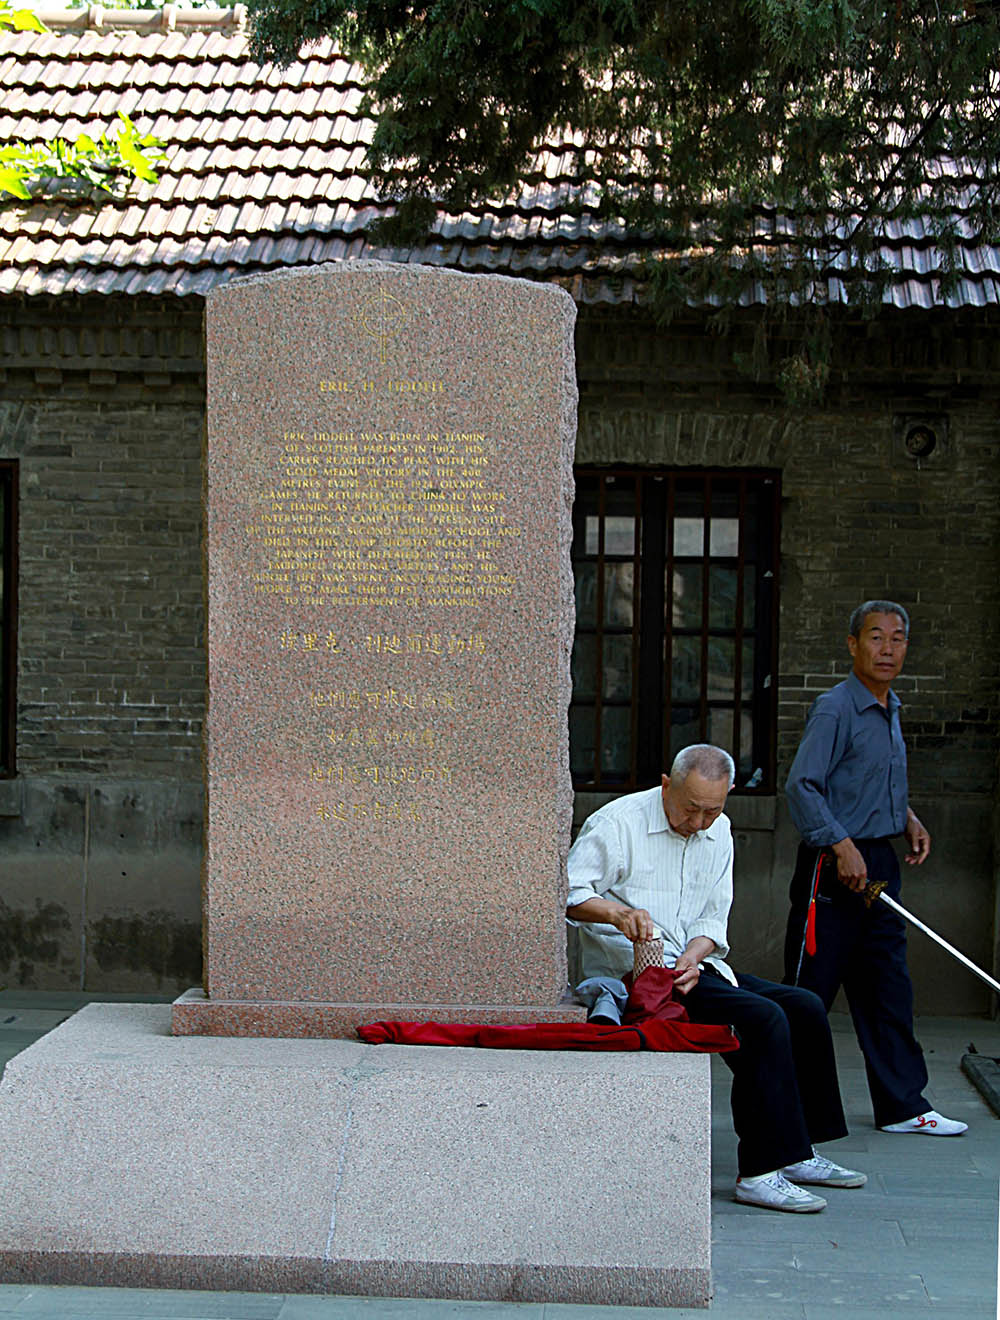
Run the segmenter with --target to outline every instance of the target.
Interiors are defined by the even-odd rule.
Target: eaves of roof
[[[373,124],[361,115],[362,75],[327,41],[316,42],[287,70],[250,61],[244,6],[233,9],[140,11],[91,9],[40,12],[51,32],[0,35],[0,141],[109,132],[121,110],[169,145],[156,185],[136,184],[124,199],[38,197],[29,205],[10,200],[0,205],[0,294],[161,293],[200,295],[240,274],[368,256],[559,282],[581,303],[632,303],[642,299],[641,266],[649,244],[579,209],[592,200],[576,181],[578,143],[552,142],[515,200],[458,215],[441,213],[431,242],[411,249],[372,248],[363,230],[380,212],[361,171]],[[887,228],[882,257],[899,276],[885,294],[897,307],[982,306],[1000,303],[1000,249],[976,244],[970,228],[957,249],[958,278],[946,294],[939,288],[934,237],[919,219]],[[792,230],[786,217],[771,214],[760,217],[760,241],[779,244]],[[822,291],[830,302],[847,302],[844,269],[833,262]],[[745,306],[766,300],[761,286],[745,291]]]

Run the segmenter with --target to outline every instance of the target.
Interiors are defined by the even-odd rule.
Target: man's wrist
[[[717,952],[718,946],[712,938],[706,935],[699,935],[691,938],[685,947],[684,954],[690,956],[699,962]]]
[[[630,918],[635,910],[625,905],[615,905],[610,907],[606,917],[607,922],[622,933],[628,933],[623,929],[628,923]],[[606,900],[611,904],[614,900]]]

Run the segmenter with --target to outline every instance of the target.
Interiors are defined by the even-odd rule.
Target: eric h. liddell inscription
[[[556,986],[503,986],[516,938],[508,920],[511,900],[528,911],[527,946],[546,946],[539,966],[552,968],[562,828],[556,803],[569,801],[564,748],[570,636],[568,526],[572,441],[564,398],[573,311],[559,291],[407,268],[351,265],[236,286],[209,303],[208,539],[209,543],[208,934],[210,992],[315,999],[453,999],[455,974],[439,949],[444,911],[451,911],[452,950],[483,1002],[549,1000]],[[545,352],[524,334],[530,322],[546,331]],[[238,952],[224,933],[243,931]]]
[[[316,379],[312,412],[352,415],[353,429],[307,431],[292,418],[292,425],[264,439],[260,490],[246,525],[248,585],[275,608],[273,629],[260,639],[281,663],[297,659],[306,673],[296,721],[314,758],[298,776],[319,820],[335,829],[380,822],[406,824],[423,820],[435,796],[413,792],[416,787],[448,789],[457,781],[452,716],[460,713],[496,646],[475,623],[474,612],[512,596],[517,572],[517,544],[523,529],[510,512],[496,439],[485,430],[394,430],[381,427],[386,405],[405,404],[408,415],[423,422],[449,394],[449,381],[370,376],[352,380],[343,373]],[[362,344],[371,319],[371,300],[359,304],[354,321]],[[397,330],[406,320],[403,304],[391,300]],[[380,366],[389,334],[374,337]],[[457,611],[443,631],[438,611]],[[370,677],[363,685],[353,679],[363,669]]]
[[[271,470],[266,473],[255,518],[246,526],[261,565],[254,573],[254,591],[282,596],[287,604],[300,604],[304,598],[331,599],[340,606],[364,603],[472,607],[487,599],[511,595],[512,577],[498,568],[496,557],[508,541],[516,541],[523,529],[510,521],[494,440],[483,431],[382,431],[371,426],[379,395],[376,382],[368,381],[351,393],[359,412],[358,429],[341,432],[285,430],[275,440]],[[444,392],[444,382],[387,382],[387,388],[435,386]]]

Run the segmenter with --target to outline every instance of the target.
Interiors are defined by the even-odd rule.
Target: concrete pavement
[[[960,1057],[972,1042],[982,1054],[1000,1056],[1000,1025],[985,1019],[924,1019],[917,1025],[931,1072],[930,1099],[937,1109],[971,1123],[968,1135],[953,1139],[882,1134],[872,1129],[862,1062],[847,1019],[835,1014],[834,1031],[851,1136],[826,1148],[830,1156],[870,1174],[866,1189],[828,1192],[828,1209],[819,1215],[784,1215],[740,1206],[731,1200],[736,1148],[728,1113],[728,1075],[720,1059],[713,1060],[713,1303],[708,1311],[698,1310],[197,1292],[133,1289],[91,1289],[0,1285],[0,1316],[55,1320],[349,1320],[627,1320],[663,1320],[710,1315],[719,1320],[897,1320],[927,1315],[928,1320],[992,1320],[997,1314],[997,1211],[1000,1182],[1000,1124],[959,1069]],[[98,996],[0,991],[0,1060],[5,1061],[85,1003],[101,998],[136,1002],[139,996]]]

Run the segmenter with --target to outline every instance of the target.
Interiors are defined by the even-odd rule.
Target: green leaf
[[[118,147],[122,160],[135,176],[146,182],[156,182],[158,176],[146,160],[132,138],[123,133],[118,140]]]
[[[24,200],[31,200],[31,194],[25,186],[20,173],[17,169],[7,166],[0,166],[0,192],[6,192]]]
[[[48,30],[44,23],[29,9],[13,9],[6,0],[0,0],[0,29],[5,28],[12,29],[16,31],[29,31],[44,32]]]

